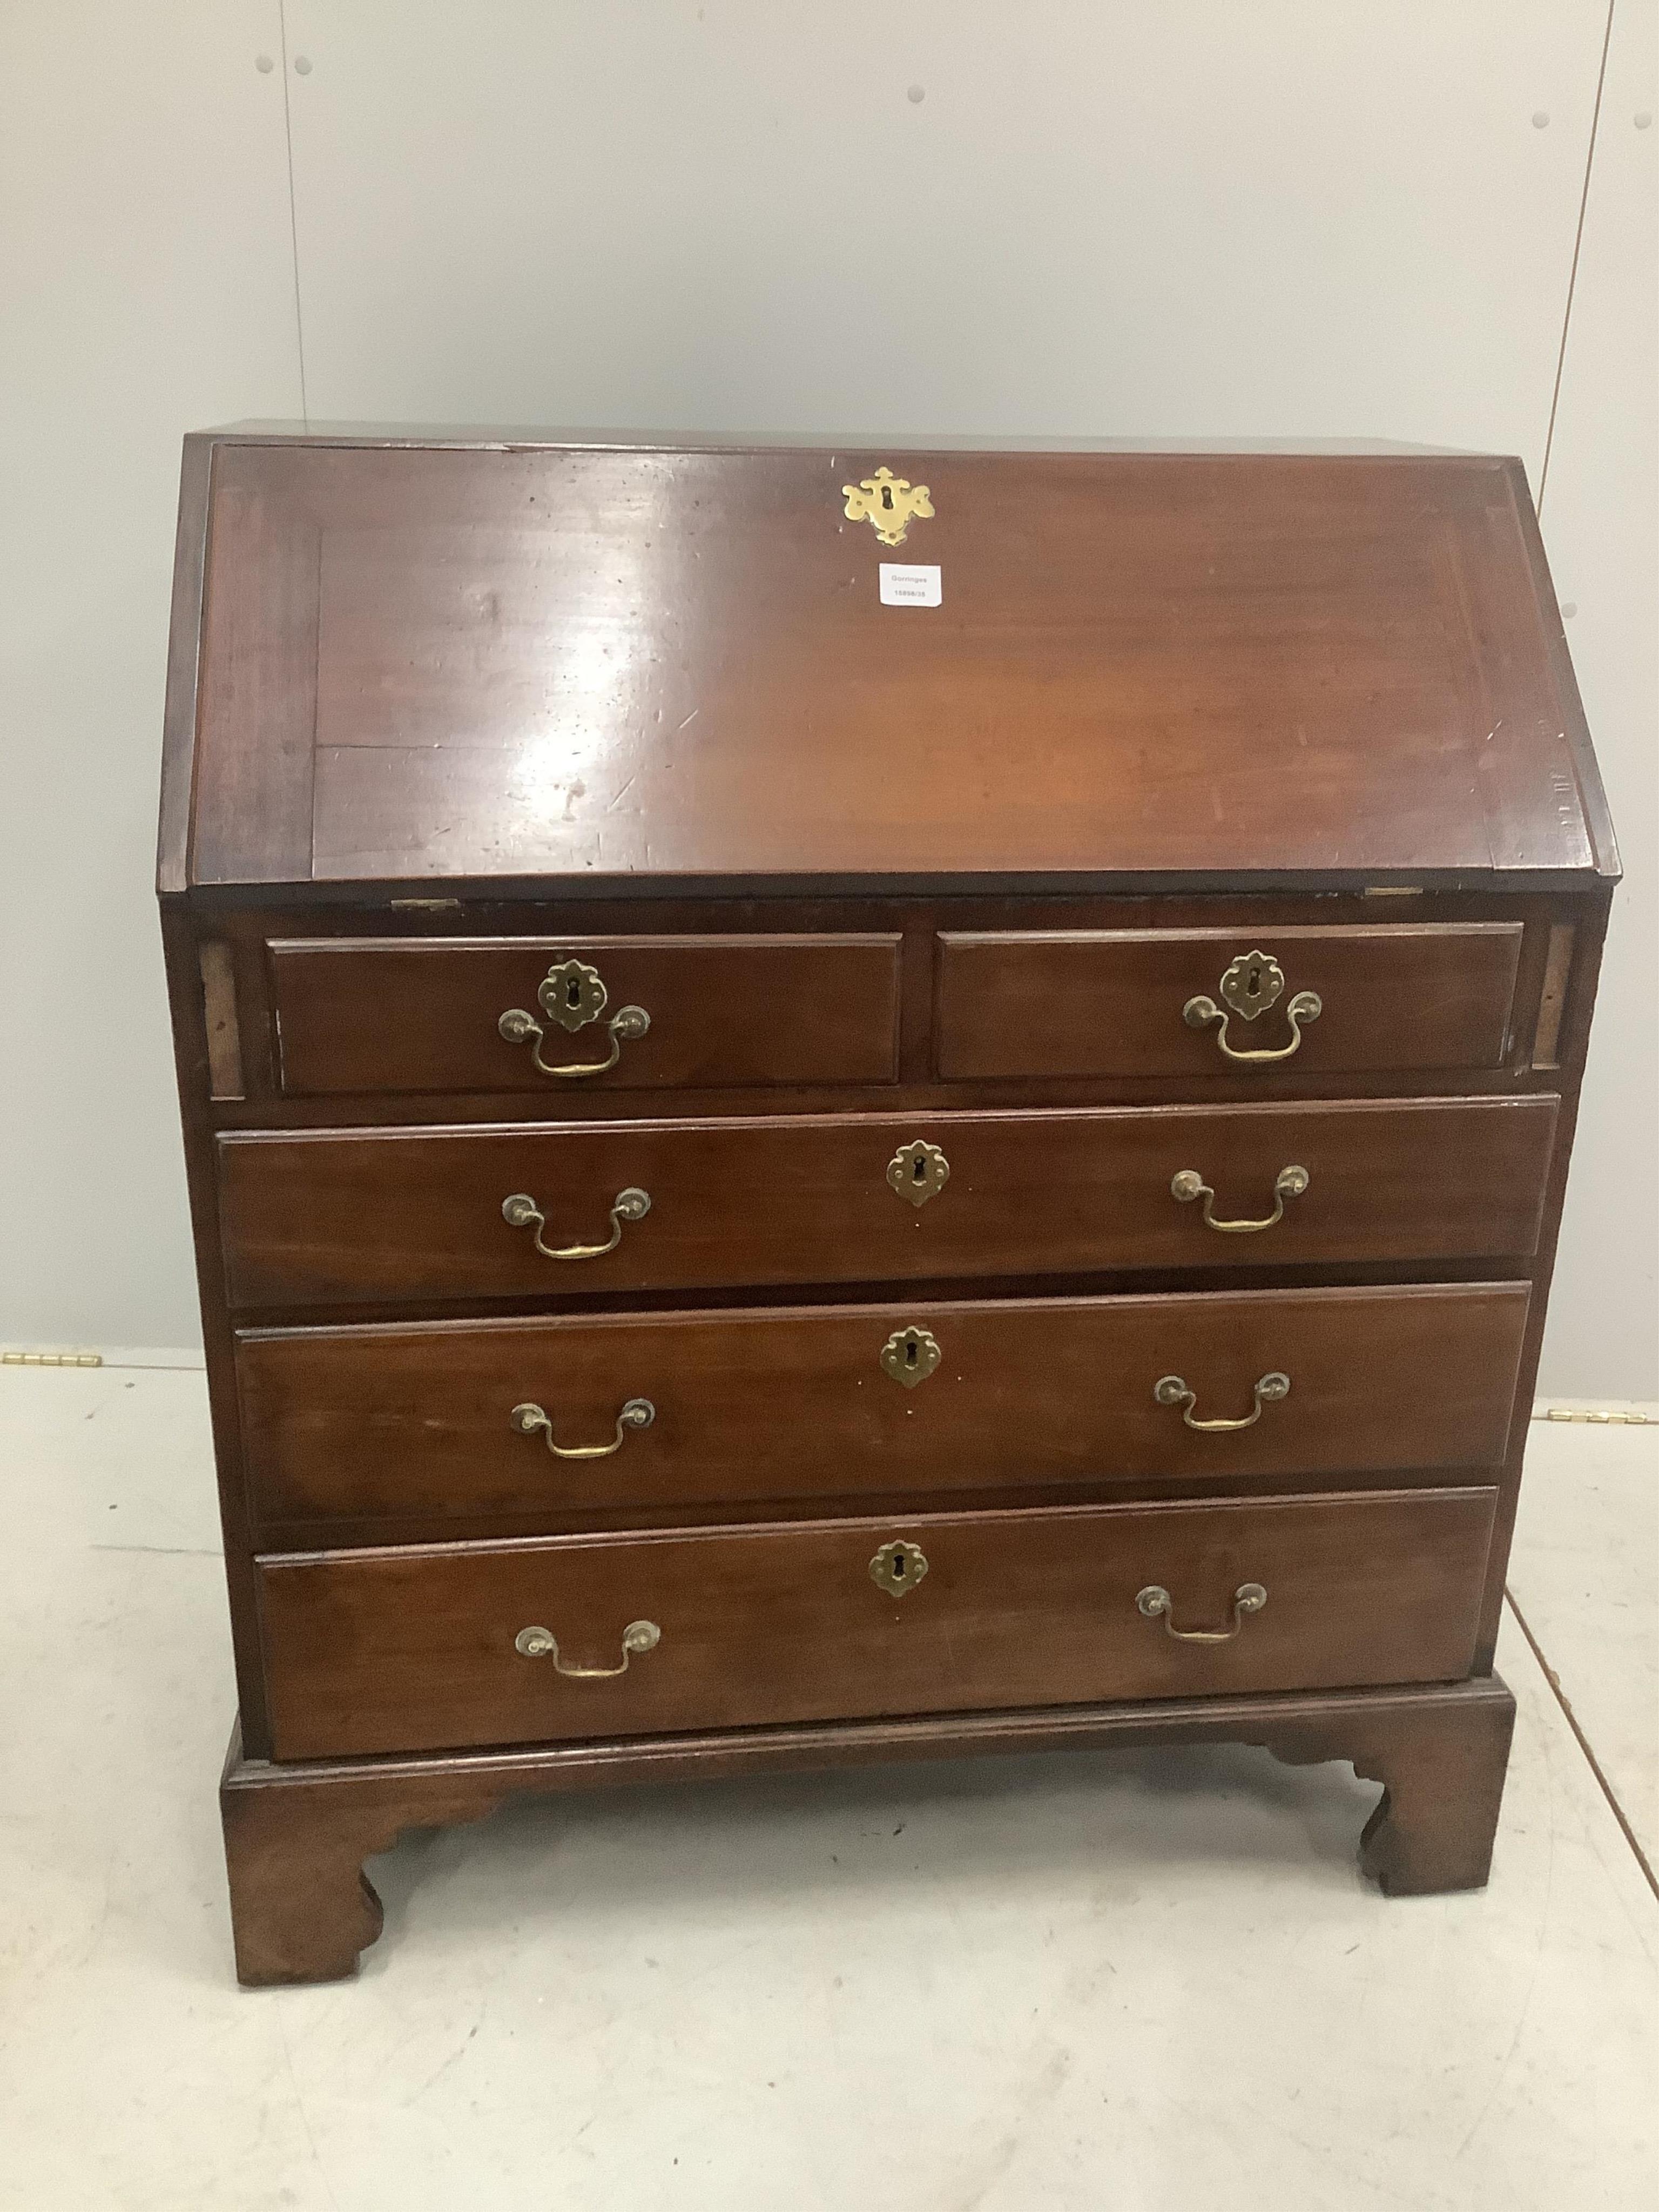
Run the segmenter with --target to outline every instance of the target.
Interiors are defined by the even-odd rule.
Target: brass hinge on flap
[[[1587,1424],[1607,1425],[1659,1425],[1659,1414],[1633,1407],[1597,1408],[1553,1407],[1535,1408],[1532,1418],[1555,1423]]]
[[[102,1354],[95,1352],[37,1352],[7,1350],[0,1352],[0,1366],[62,1369],[97,1369],[104,1364]]]

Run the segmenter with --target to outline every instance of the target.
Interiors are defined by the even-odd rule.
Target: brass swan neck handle
[[[541,1048],[548,1033],[541,1023],[522,1007],[502,1012],[497,1021],[498,1033],[511,1044],[530,1043],[532,1065],[545,1076],[567,1079],[603,1075],[618,1063],[623,1042],[643,1038],[650,1029],[650,1017],[643,1008],[631,1004],[620,1008],[605,1024],[611,1041],[609,1056],[602,1060],[551,1065],[544,1059]],[[599,1018],[608,1003],[608,989],[595,969],[573,958],[552,966],[537,991],[538,1004],[549,1021],[571,1033]]]
[[[509,1227],[532,1229],[534,1249],[544,1257],[556,1261],[584,1261],[600,1257],[617,1249],[621,1241],[623,1224],[641,1221],[650,1211],[652,1201],[647,1191],[630,1186],[618,1193],[610,1209],[611,1235],[605,1243],[555,1248],[546,1244],[543,1234],[547,1218],[531,1196],[521,1193],[510,1195],[502,1201],[501,1214]]]
[[[627,1625],[621,1639],[622,1658],[619,1666],[590,1667],[570,1665],[560,1656],[556,1638],[544,1626],[532,1625],[520,1629],[514,1639],[514,1648],[520,1656],[530,1658],[551,1657],[556,1671],[568,1678],[583,1680],[607,1679],[627,1673],[632,1655],[647,1653],[660,1643],[662,1632],[656,1623],[641,1619]]]
[[[1180,1407],[1184,1425],[1197,1432],[1231,1432],[1250,1428],[1260,1419],[1264,1404],[1282,1401],[1289,1395],[1291,1386],[1288,1375],[1274,1370],[1260,1377],[1253,1387],[1253,1410],[1243,1418],[1197,1419],[1193,1416],[1197,1397],[1180,1376],[1166,1375],[1155,1383],[1153,1395],[1158,1405]]]
[[[1218,990],[1227,1011],[1206,994],[1188,998],[1182,1009],[1182,1018],[1188,1026],[1199,1030],[1218,1022],[1218,1048],[1228,1060],[1243,1065],[1266,1065],[1286,1060],[1300,1048],[1304,1025],[1317,1021],[1322,1012],[1322,1002],[1316,992],[1297,991],[1286,1004],[1285,1013],[1292,1036],[1287,1046],[1260,1049],[1237,1049],[1228,1042],[1229,1022],[1233,1015],[1250,1023],[1278,1001],[1285,983],[1282,968],[1272,956],[1255,951],[1235,957],[1222,976]]]
[[[1170,1183],[1171,1194],[1179,1203],[1189,1203],[1203,1199],[1202,1219],[1207,1227],[1220,1233],[1231,1235],[1259,1232],[1273,1227],[1283,1218],[1286,1200],[1302,1195],[1308,1189],[1310,1179],[1308,1170],[1299,1165],[1288,1165],[1279,1170],[1273,1185],[1275,1204],[1270,1215],[1256,1218],[1217,1219],[1213,1211],[1216,1194],[1196,1170],[1186,1169],[1177,1172]]]
[[[643,1431],[653,1424],[656,1410],[651,1400],[634,1397],[624,1403],[616,1419],[614,1440],[607,1443],[579,1447],[562,1447],[555,1441],[552,1419],[540,1405],[526,1401],[513,1407],[508,1421],[514,1432],[524,1437],[542,1433],[549,1453],[562,1460],[579,1461],[605,1458],[619,1451],[629,1432]]]
[[[1233,1594],[1231,1626],[1224,1631],[1196,1631],[1176,1628],[1173,1620],[1173,1601],[1169,1591],[1161,1586],[1150,1585],[1139,1591],[1135,1602],[1140,1613],[1149,1619],[1161,1617],[1167,1633],[1176,1640],[1203,1644],[1219,1644],[1233,1640],[1240,1633],[1244,1615],[1261,1612],[1267,1601],[1267,1591],[1260,1583],[1244,1583]]]

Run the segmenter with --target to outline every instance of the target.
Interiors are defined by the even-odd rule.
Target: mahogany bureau
[[[1514,1709],[1491,1656],[1615,854],[1519,463],[1408,451],[1223,453],[355,433],[245,427],[186,442],[158,864],[221,1482],[240,1717],[222,1791],[239,1972],[251,1984],[349,1974],[380,1921],[361,1866],[407,1826],[473,1820],[515,1793],[963,1752],[1234,1739],[1382,1781],[1361,1858],[1387,1891],[1468,1888],[1486,1881]]]

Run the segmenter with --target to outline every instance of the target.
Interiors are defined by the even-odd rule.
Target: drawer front
[[[1455,1679],[1468,1671],[1496,1492],[1468,1489],[1315,1499],[976,1514],[268,1559],[258,1565],[275,1756],[293,1759],[944,1711]],[[1239,1630],[1224,1644],[1176,1640],[1170,1625],[1186,1632]],[[1234,1594],[1253,1583],[1267,1592],[1260,1611],[1237,1610]],[[525,1632],[543,1631],[556,1649],[523,1651]],[[1151,1589],[1168,1593],[1167,1614],[1141,1609]],[[883,1547],[911,1547],[884,1570]]]
[[[1283,1067],[1299,1079],[1338,1073],[1496,1067],[1505,1056],[1522,929],[1519,923],[1277,928],[1261,933],[1198,930],[947,934],[939,939],[937,1072],[945,1079],[1083,1076],[1263,1079]]]
[[[1536,1097],[1493,1100],[882,1116],[798,1117],[221,1136],[222,1218],[232,1301],[243,1308],[751,1284],[903,1281],[1149,1267],[1523,1256],[1535,1249],[1557,1101]],[[1259,1233],[1223,1233],[1210,1224],[1271,1220]],[[927,1146],[943,1154],[949,1178],[927,1195],[939,1167]]]
[[[638,1316],[250,1334],[238,1342],[248,1480],[262,1522],[540,1514],[556,1527],[573,1511],[705,1507],[1084,1482],[1203,1482],[1494,1468],[1503,1462],[1529,1297],[1526,1284],[1509,1284]],[[1190,1402],[1156,1386],[1173,1374],[1193,1393]],[[1275,1373],[1289,1380],[1283,1397],[1257,1387]]]
[[[894,936],[707,937],[274,941],[267,947],[279,1028],[282,1090],[289,1096],[356,1093],[539,1091],[556,1097],[577,1090],[890,1083],[896,1077],[899,939]]]

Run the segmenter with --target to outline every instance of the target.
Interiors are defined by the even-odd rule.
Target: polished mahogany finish
[[[1192,1027],[1181,1017],[1194,995],[1215,995],[1220,976],[1255,949],[1243,932],[1187,930],[940,935],[937,1073],[945,1079],[1082,1076],[1237,1079],[1241,1068],[1218,1048],[1215,1026]],[[1279,1052],[1293,1041],[1301,1075],[1496,1067],[1506,1054],[1522,928],[1514,922],[1280,928],[1271,933],[1285,979],[1279,1000],[1255,1016],[1230,1023],[1235,1049]],[[1283,1009],[1309,988],[1321,999],[1321,1010],[1297,1041]]]
[[[1462,1677],[1472,1660],[1495,1492],[1474,1489],[1297,1500],[972,1514],[337,1553],[261,1560],[259,1602],[271,1687],[274,1756],[303,1758],[892,1714]],[[641,1619],[661,1638],[623,1670],[577,1677],[514,1647],[524,1628],[544,1625],[557,1640],[559,1664],[616,1671],[628,1624]],[[1182,1632],[1218,1633],[1231,1625],[1236,1590],[1255,1583],[1268,1595],[1228,1642],[1182,1641],[1136,1603],[1144,1588],[1166,1588]],[[889,1542],[914,1545],[926,1562],[913,1589],[896,1597],[872,1578],[871,1559]]]
[[[1480,457],[988,453],[892,449],[418,449],[257,441],[219,444],[207,550],[191,880],[202,884],[395,878],[812,877],[1584,870],[1596,865],[1598,801],[1528,565],[1531,523],[1519,464]],[[933,513],[895,553],[845,512],[841,489],[885,464],[930,487]],[[884,560],[941,567],[939,608],[883,606],[877,586]]]
[[[1491,1661],[1615,852],[1519,464],[1427,453],[1207,453],[246,429],[186,441],[158,866],[205,1328],[241,1717],[222,1794],[240,1973],[258,1983],[348,1972],[379,1923],[360,1863],[409,1826],[475,1818],[514,1792],[978,1750],[1227,1738],[1305,1760],[1344,1757],[1386,1784],[1361,1863],[1393,1891],[1473,1887],[1486,1879],[1513,1708]],[[882,543],[848,493],[884,466],[930,493],[899,546]],[[938,605],[884,604],[884,564],[938,568]]]
[[[1075,1485],[1231,1486],[1502,1467],[1530,1291],[1510,1284],[1457,1285],[786,1309],[243,1333],[236,1355],[250,1488],[262,1526],[536,1515],[550,1528],[582,1524],[595,1516],[843,1498]],[[1194,1431],[1153,1390],[1172,1370],[1203,1395],[1198,1417],[1247,1413],[1260,1376],[1282,1370],[1292,1389],[1244,1431]],[[621,1407],[642,1397],[653,1416],[605,1459],[561,1460],[510,1418],[522,1402],[541,1407],[564,1449],[610,1443]],[[920,1382],[901,1345],[884,1366],[882,1353],[908,1330],[925,1332]]]
[[[575,1290],[853,1282],[1163,1267],[1528,1256],[1537,1243],[1557,1102],[1548,1095],[1522,1100],[992,1114],[557,1124],[550,1127],[228,1135],[219,1141],[226,1257],[235,1301],[245,1307],[509,1297]],[[1246,1237],[1208,1231],[1200,1209],[1175,1198],[1173,1179],[1188,1169],[1203,1174],[1231,1215],[1266,1216],[1285,1167],[1305,1168],[1310,1182],[1272,1229]],[[520,1193],[548,1217],[543,1243],[560,1250],[609,1239],[613,1201],[629,1188],[649,1194],[649,1213],[623,1224],[612,1249],[580,1261],[550,1261],[501,1209]],[[921,1206],[894,1191],[886,1172],[902,1146],[931,1142],[949,1161],[950,1180]]]
[[[899,938],[573,937],[540,939],[302,939],[269,946],[284,1094],[537,1091],[552,1098],[588,1082],[609,1090],[737,1085],[887,1084],[896,1078]],[[560,1028],[538,999],[551,969],[574,963],[592,969],[606,992],[608,1004],[576,1030]],[[501,1017],[522,1009],[544,1033],[539,1055],[547,1066],[596,1071],[562,1075],[544,1073],[526,1046],[502,1036]],[[614,1065],[606,1067],[608,1018],[628,1006],[638,1006],[649,1020],[642,1036],[624,1036]]]
[[[508,1802],[581,1790],[1058,1748],[1098,1751],[1225,1741],[1258,1746],[1290,1765],[1343,1760],[1383,1790],[1360,1838],[1359,1865],[1389,1897],[1479,1889],[1487,1880],[1515,1714],[1515,1699],[1496,1676],[1361,1692],[1186,1698],[613,1739],[599,1738],[499,1751],[274,1763],[246,1756],[240,1735],[233,1736],[219,1792],[232,1893],[236,1969],[245,1985],[262,1986],[346,1978],[383,1929],[381,1900],[362,1871],[365,1861],[390,1849],[405,1831],[480,1820]]]

